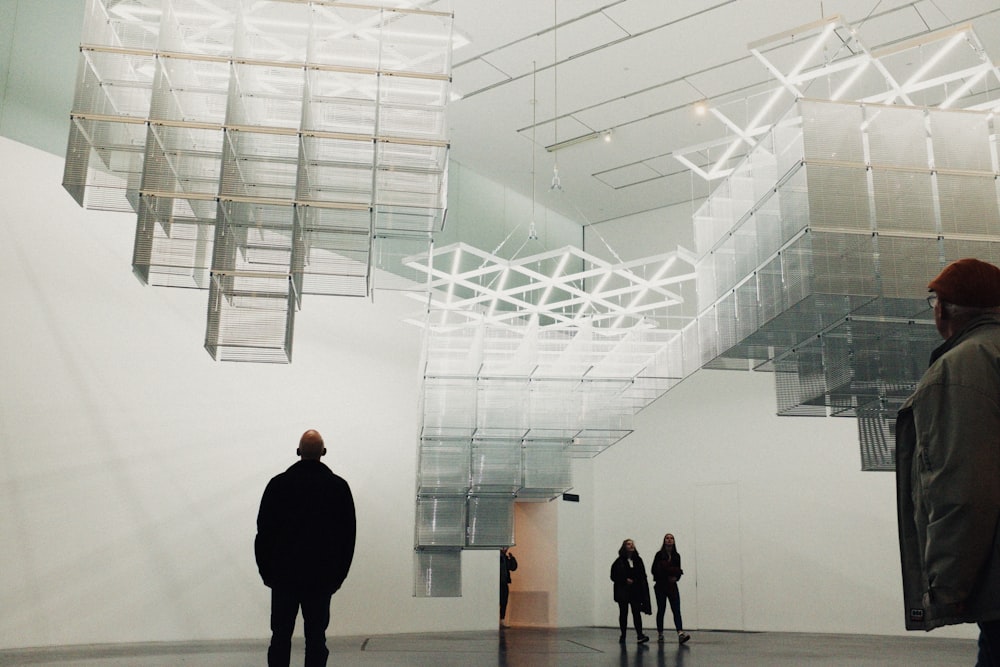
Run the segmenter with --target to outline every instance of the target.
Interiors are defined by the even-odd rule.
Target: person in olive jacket
[[[327,452],[322,438],[316,430],[308,430],[302,435],[297,452],[301,459],[286,471],[272,478],[265,488],[259,510],[255,543],[256,562],[264,584],[271,589],[271,641],[268,651],[268,665],[289,666],[291,642],[299,607],[302,611],[305,640],[305,663],[307,667],[326,665],[328,654],[325,633],[329,623],[331,597],[345,581],[353,559],[356,536],[355,506],[349,484],[319,460]]]
[[[663,642],[663,624],[667,600],[669,602],[679,643],[683,644],[690,639],[690,635],[683,630],[679,592],[677,582],[683,574],[680,554],[676,551],[675,537],[668,532],[664,537],[662,547],[655,555],[651,568],[651,573],[654,579],[654,591],[657,604],[656,621],[659,642]]]
[[[936,327],[945,342],[932,353],[930,366],[898,413],[896,425],[896,474],[899,532],[906,625],[907,630],[928,630],[948,624],[977,623],[980,629],[978,665],[1000,665],[1000,267],[972,258],[951,262],[928,286]]]
[[[625,539],[619,550],[617,559],[611,564],[610,577],[614,583],[613,590],[614,600],[619,604],[619,624],[621,632],[618,643],[625,643],[628,612],[631,607],[634,627],[637,637],[637,642],[641,644],[649,641],[649,637],[643,634],[641,613],[651,614],[651,606],[648,583],[643,562],[632,539]]]

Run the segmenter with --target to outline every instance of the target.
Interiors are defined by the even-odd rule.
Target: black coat
[[[356,535],[356,518],[353,497],[348,483],[318,460],[300,460],[284,472],[271,479],[263,494],[258,515],[255,548],[256,561],[263,581],[269,587],[304,587],[312,590],[337,591],[347,576],[354,554]]]
[[[675,552],[671,554],[662,549],[654,556],[653,563],[651,567],[651,572],[654,578],[656,590],[662,590],[673,591],[677,590],[677,582],[683,574],[681,567],[681,559],[680,554]]]
[[[501,552],[500,555],[500,586],[509,585],[511,582],[510,572],[515,571],[518,566],[516,559],[513,555],[509,553],[505,554]]]
[[[639,602],[641,612],[651,614],[651,603],[648,582],[643,561],[637,554],[632,556],[633,565],[630,569],[627,557],[621,556],[612,563],[610,577],[614,584],[613,593],[615,602]],[[632,585],[627,583],[626,579],[633,579]]]

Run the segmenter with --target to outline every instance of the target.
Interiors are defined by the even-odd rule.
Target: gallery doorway
[[[558,615],[558,549],[557,545],[558,529],[558,506],[555,501],[545,502],[516,502],[514,512],[514,533],[516,544],[510,548],[518,563],[518,570],[511,575],[512,580],[506,620],[512,626],[539,627],[556,627]]]

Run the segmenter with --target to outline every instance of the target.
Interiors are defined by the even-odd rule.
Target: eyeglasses
[[[930,308],[934,308],[937,304],[939,299],[936,294],[931,294],[925,298]]]

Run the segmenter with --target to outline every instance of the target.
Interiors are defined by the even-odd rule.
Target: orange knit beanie
[[[992,264],[973,258],[963,258],[950,263],[928,285],[928,289],[935,292],[941,301],[961,306],[986,308],[1000,306],[1000,268]]]

